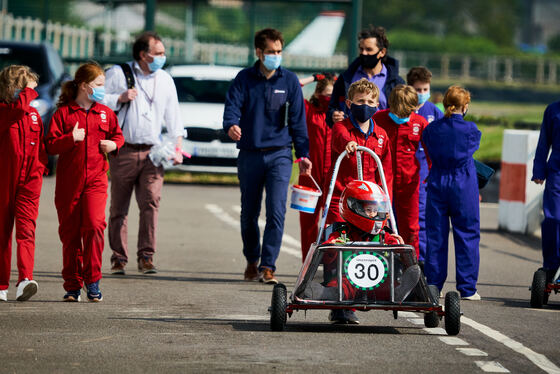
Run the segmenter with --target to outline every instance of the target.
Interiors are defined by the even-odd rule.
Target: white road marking
[[[456,350],[466,355],[467,356],[488,356],[488,354],[487,353],[476,348],[468,348],[458,347],[460,348],[456,348]]]
[[[239,231],[240,229],[240,225],[239,220],[233,217],[220,207],[214,204],[205,204],[206,209],[223,222],[231,226]],[[281,251],[298,258],[301,259],[301,250],[292,248],[284,245],[294,241],[296,242],[296,248],[299,244],[298,241],[286,234],[283,234],[283,244],[280,249]],[[260,227],[264,226],[264,221],[259,220]],[[286,240],[287,235],[290,239]]]
[[[445,337],[439,337],[440,340],[446,344],[454,346],[467,345],[469,345],[469,343],[464,340],[457,337],[447,336],[443,336]]]
[[[416,313],[412,312],[403,311],[399,311],[398,314],[399,317],[410,318],[418,318],[418,315]]]
[[[463,316],[461,318],[461,322],[471,327],[489,337],[503,344],[509,348],[523,355],[544,371],[551,374],[560,374],[560,368],[553,363],[545,356],[535,352],[522,344],[487,326],[481,324],[473,320]]]
[[[424,328],[423,330],[430,334],[435,335],[442,335],[447,336],[447,332],[442,328]]]
[[[416,325],[424,325],[424,319],[422,318],[409,318],[408,321]]]
[[[493,361],[475,361],[475,364],[481,369],[486,372],[499,373],[509,373],[510,371],[502,366],[500,363]]]

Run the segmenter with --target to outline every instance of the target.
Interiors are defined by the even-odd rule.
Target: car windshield
[[[226,94],[231,82],[232,81],[218,80],[213,80],[197,79],[190,77],[173,77],[177,90],[179,102],[194,102],[217,103],[224,103]]]
[[[0,70],[9,65],[24,65],[28,66],[39,75],[39,84],[47,83],[49,78],[48,70],[48,64],[44,56],[39,48],[25,48],[3,47],[0,46]]]

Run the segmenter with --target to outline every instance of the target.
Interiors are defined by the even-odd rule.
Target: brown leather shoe
[[[244,280],[247,281],[255,281],[259,279],[259,274],[258,270],[257,263],[248,263],[245,270],[244,275]]]
[[[152,258],[140,258],[138,261],[138,270],[144,274],[153,274],[158,272],[153,264]]]
[[[277,284],[278,282],[274,277],[274,273],[271,269],[267,268],[262,268],[264,269],[260,272],[260,276],[259,281],[264,283],[267,284]]]
[[[126,264],[119,261],[114,261],[113,263],[112,261],[111,274],[118,275],[125,275],[125,266]]]

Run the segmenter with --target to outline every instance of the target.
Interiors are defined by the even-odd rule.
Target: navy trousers
[[[447,173],[432,169],[429,179],[427,190],[426,215],[427,248],[425,266],[425,272],[428,284],[434,284],[441,290],[447,278],[449,225],[450,219],[453,229],[453,235],[456,263],[456,287],[462,297],[471,296],[477,291],[476,286],[479,270],[479,255],[480,225],[478,183],[474,166],[471,162],[472,168],[463,168]]]
[[[560,173],[549,173],[545,183],[545,188],[543,196],[543,205],[544,219],[541,226],[542,234],[543,268],[555,271],[560,265]]]
[[[241,232],[243,244],[243,253],[249,263],[255,263],[260,260],[259,269],[268,268],[274,271],[276,270],[275,262],[278,257],[282,241],[286,208],[287,194],[292,167],[292,148],[287,147],[268,151],[258,151],[241,150],[238,157],[238,177],[240,182],[241,196]],[[258,221],[261,208],[263,190],[266,190],[266,223],[261,248]]]

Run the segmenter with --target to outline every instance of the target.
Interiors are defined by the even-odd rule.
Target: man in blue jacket
[[[327,124],[332,127],[333,124],[344,119],[348,114],[349,110],[345,104],[346,94],[350,85],[355,81],[365,78],[377,85],[380,91],[379,104],[379,110],[388,108],[387,100],[392,89],[398,84],[405,84],[404,80],[398,75],[399,71],[399,65],[397,60],[387,55],[387,51],[389,47],[389,42],[387,38],[383,27],[372,27],[361,32],[358,37],[360,55],[350,65],[346,71],[342,73],[335,83],[332,94],[326,118]]]
[[[281,67],[283,40],[282,33],[273,29],[262,29],[255,34],[255,50],[258,60],[254,65],[239,72],[227,93],[223,121],[224,131],[235,141],[240,150],[237,162],[241,193],[241,232],[243,244],[243,253],[248,261],[244,276],[245,281],[259,280],[268,284],[277,284],[274,274],[276,268],[275,263],[280,251],[285,218],[287,193],[292,167],[292,143],[294,144],[295,152],[301,173],[310,173],[311,163],[308,158],[309,142],[305,120],[304,100],[298,78],[294,73]],[[266,223],[261,249],[258,219],[260,213],[263,189],[266,189]]]
[[[543,198],[543,203],[544,219],[541,226],[542,236],[543,267],[547,272],[547,282],[551,282],[554,274],[560,265],[560,102],[555,102],[547,107],[544,114],[537,147],[534,160],[532,180],[538,184],[543,184],[546,179],[546,183]]]

